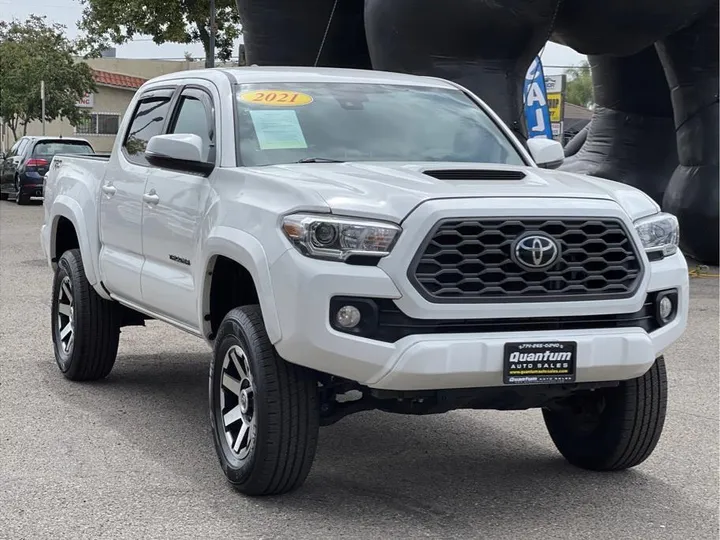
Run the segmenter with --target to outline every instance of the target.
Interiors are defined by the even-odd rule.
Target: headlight
[[[381,257],[389,254],[401,230],[398,226],[388,223],[351,218],[337,217],[326,215],[295,214],[284,218],[282,227],[284,232],[297,249],[309,257],[343,261],[354,255]]]
[[[635,226],[645,250],[648,254],[653,253],[658,253],[664,256],[672,255],[677,252],[679,241],[679,225],[676,217],[670,214],[660,212],[652,216],[635,221]]]

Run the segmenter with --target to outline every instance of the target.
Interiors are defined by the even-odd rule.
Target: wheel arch
[[[229,311],[230,309],[255,302],[259,304],[264,324],[271,343],[275,345],[281,338],[281,329],[275,305],[268,260],[264,250],[256,238],[245,232],[224,227],[219,227],[212,231],[205,244],[203,252],[203,278],[197,281],[203,284],[199,299],[200,317],[203,335],[209,342],[214,339],[219,322],[226,313],[213,312],[213,308]],[[217,296],[213,297],[213,289],[227,279],[233,279],[233,284],[237,285],[239,279],[240,287],[230,288],[224,302],[218,303]],[[233,278],[232,270],[238,272]],[[239,301],[239,305],[230,305]]]
[[[65,250],[77,247],[80,251],[83,265],[88,282],[104,297],[106,296],[99,284],[99,275],[97,271],[90,240],[87,234],[87,227],[93,225],[87,223],[85,214],[79,204],[74,200],[68,197],[59,197],[53,203],[51,228],[49,242],[49,253],[53,269],[55,269],[59,258]],[[68,236],[71,229],[74,234],[74,240]]]

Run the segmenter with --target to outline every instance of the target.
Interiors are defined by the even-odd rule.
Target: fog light
[[[360,323],[361,317],[361,313],[357,307],[350,305],[345,305],[338,310],[336,316],[336,321],[339,327],[348,329],[356,327]]]
[[[659,305],[659,315],[662,321],[665,322],[669,319],[672,314],[674,306],[672,301],[669,296],[665,296],[660,299]]]

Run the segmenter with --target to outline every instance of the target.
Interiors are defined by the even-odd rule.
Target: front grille
[[[435,303],[507,301],[554,301],[626,298],[635,293],[642,277],[642,267],[639,256],[627,231],[621,221],[614,219],[489,219],[465,218],[444,220],[438,223],[422,244],[408,271],[408,277],[418,291],[428,300]],[[560,248],[559,256],[552,265],[541,270],[529,270],[518,263],[512,252],[517,241],[532,233],[544,234],[554,239]]]

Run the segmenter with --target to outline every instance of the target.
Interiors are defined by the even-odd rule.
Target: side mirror
[[[202,139],[196,134],[165,134],[151,137],[145,149],[145,156],[149,163],[156,166],[180,171],[197,173],[207,176],[215,168],[215,164],[204,161]]]
[[[533,159],[539,167],[549,169],[554,169],[560,166],[563,162],[565,157],[563,148],[561,143],[552,139],[538,138],[532,138],[527,141],[528,148]]]

